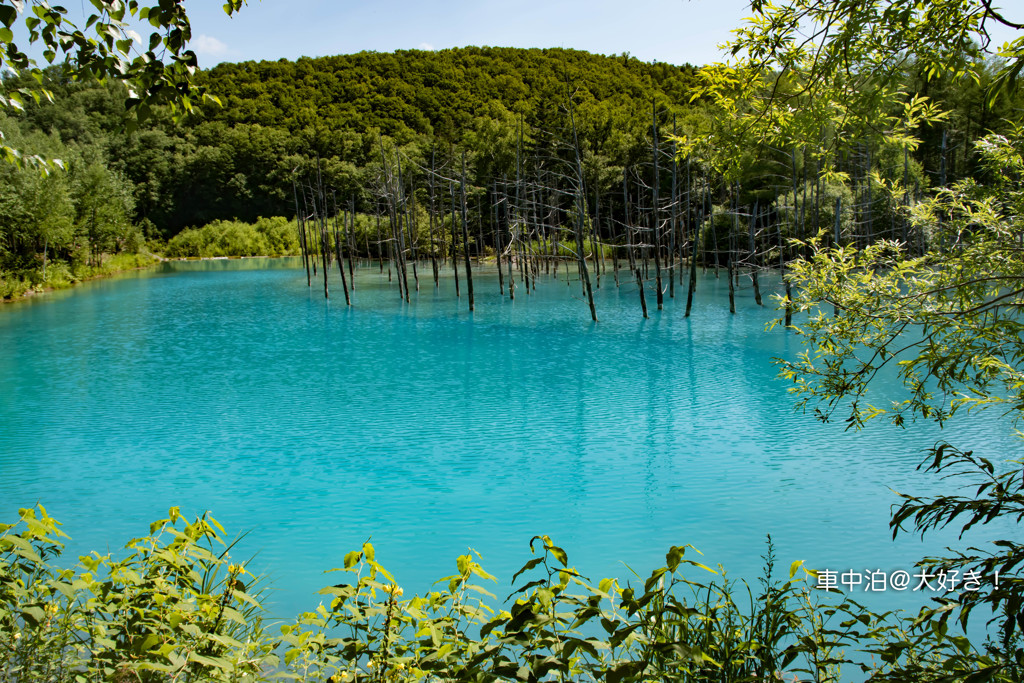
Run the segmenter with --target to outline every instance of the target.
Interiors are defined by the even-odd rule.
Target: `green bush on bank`
[[[98,263],[80,262],[70,262],[59,260],[49,261],[44,268],[41,264],[37,267],[6,271],[0,269],[0,299],[17,299],[25,296],[31,292],[38,292],[51,289],[65,289],[85,280],[107,277],[122,272],[141,269],[160,263],[160,258],[147,250],[136,253],[120,253],[98,257]]]
[[[301,253],[296,222],[281,217],[259,218],[254,224],[221,220],[210,223],[200,228],[189,228],[170,239],[167,244],[166,255],[171,258],[193,258],[297,255]]]
[[[267,623],[258,583],[241,564],[232,563],[221,538],[225,530],[207,514],[188,523],[176,509],[150,526],[149,534],[128,542],[126,556],[84,555],[75,569],[57,569],[63,532],[42,506],[20,511],[18,523],[0,525],[0,679],[7,681],[260,681],[280,678],[307,681],[604,681],[611,683],[663,680],[700,681],[839,680],[843,667],[859,667],[865,681],[959,680],[1019,681],[1020,668],[1012,656],[975,650],[964,638],[947,633],[945,622],[924,611],[916,620],[872,613],[839,595],[828,601],[804,579],[813,575],[794,562],[786,580],[774,580],[770,540],[764,577],[757,592],[688,558],[689,547],[670,547],[664,565],[633,586],[606,579],[593,584],[569,565],[566,553],[544,535],[530,540],[531,558],[513,578],[516,588],[502,605],[488,589],[494,579],[469,555],[458,557],[455,573],[438,582],[439,590],[406,599],[369,544],[345,556],[339,582],[321,591],[325,602],[289,623]]]

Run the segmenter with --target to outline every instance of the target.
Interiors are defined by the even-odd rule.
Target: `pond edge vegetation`
[[[472,552],[457,558],[455,573],[439,580],[427,595],[407,597],[377,558],[371,542],[347,554],[316,607],[289,620],[271,620],[263,606],[261,580],[231,558],[222,527],[208,514],[187,521],[176,508],[150,525],[149,534],[130,540],[123,555],[82,555],[76,568],[59,568],[63,530],[40,506],[21,510],[18,522],[0,525],[0,670],[8,681],[322,681],[606,681],[610,683],[650,681],[759,681],[780,680],[838,682],[853,669],[867,681],[1019,680],[1018,639],[990,643],[980,652],[927,607],[919,614],[873,613],[840,593],[811,587],[816,573],[797,560],[779,578],[770,537],[764,554],[764,574],[755,585],[733,579],[693,558],[700,554],[689,545],[668,548],[664,566],[624,583],[611,579],[592,581],[572,568],[566,551],[542,534],[529,541],[530,558],[512,578],[514,588],[503,602],[493,592],[497,583]]]

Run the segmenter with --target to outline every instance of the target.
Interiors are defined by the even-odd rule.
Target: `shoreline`
[[[55,292],[73,289],[83,283],[106,279],[122,274],[147,270],[158,266],[169,260],[156,254],[148,254],[156,260],[148,264],[127,268],[118,268],[107,271],[101,271],[72,281],[65,281],[57,285],[38,285],[29,288],[17,296],[0,298],[0,304],[6,305],[20,303]],[[145,256],[140,253],[134,256]]]
[[[147,270],[158,267],[162,264],[176,262],[215,261],[293,258],[300,255],[269,256],[265,255],[247,256],[189,257],[176,257],[170,258],[154,253],[149,253],[154,261],[145,265],[126,268],[118,268],[106,271],[102,271],[73,281],[65,281],[57,285],[37,286],[31,287],[20,294],[11,298],[4,297],[0,298],[0,305],[16,304],[55,292],[73,289],[83,283],[111,278],[119,275]],[[144,257],[148,254],[136,254],[135,257]]]

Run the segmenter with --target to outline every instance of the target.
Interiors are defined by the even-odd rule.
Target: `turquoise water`
[[[353,308],[345,308],[339,287],[330,303],[292,262],[247,261],[167,264],[161,272],[96,283],[0,309],[0,519],[13,520],[18,507],[41,501],[73,537],[69,553],[117,548],[175,505],[193,515],[209,509],[231,532],[248,532],[236,552],[270,577],[273,613],[286,616],[317,605],[316,589],[336,581],[322,574],[371,536],[380,560],[411,595],[453,571],[455,558],[472,546],[501,582],[494,592],[505,596],[511,575],[529,556],[529,538],[549,533],[585,575],[628,577],[660,566],[669,545],[692,544],[736,576],[757,577],[767,532],[774,538],[781,567],[798,558],[817,568],[907,570],[922,553],[939,551],[952,535],[891,540],[887,524],[895,489],[922,494],[941,489],[939,481],[914,470],[935,431],[878,425],[857,434],[797,412],[770,359],[800,350],[790,332],[763,330],[774,311],[756,306],[745,282],[735,316],[727,313],[725,280],[703,275],[692,317],[683,318],[684,297],[666,301],[666,310],[642,319],[635,287],[614,288],[606,277],[596,299],[601,323],[593,324],[577,283],[542,281],[530,296],[520,285],[515,302],[499,296],[494,271],[476,273],[476,312],[455,298],[450,273],[437,293],[426,279],[409,306],[374,266],[359,270]],[[992,420],[976,420],[953,435],[997,458],[1020,455],[1007,429]],[[855,595],[884,606],[910,606],[918,595]],[[1017,534],[1005,525],[982,529],[980,540]]]

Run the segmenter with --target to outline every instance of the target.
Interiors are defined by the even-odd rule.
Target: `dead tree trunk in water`
[[[293,176],[293,194],[295,203],[297,228],[299,232],[300,247],[302,251],[303,261],[307,274],[307,287],[311,287],[311,276],[310,269],[308,241],[306,237],[304,216],[300,208],[298,200],[297,184]]]
[[[581,272],[584,280],[586,293],[589,307],[593,321],[598,322],[589,273],[585,257],[583,238],[584,220],[587,210],[586,193],[582,163],[582,155],[576,130],[571,93],[569,99],[569,108],[570,118],[573,134],[574,149],[576,157],[576,181],[578,185],[576,192],[577,210],[576,233],[576,241],[577,251]]]
[[[339,219],[337,207],[333,190],[332,191],[332,204],[334,204],[334,233],[336,256],[342,281],[346,305],[351,305],[349,289],[345,274],[344,261],[342,257],[341,244],[341,231],[339,227]]]
[[[379,203],[375,208],[376,229],[378,253],[378,257],[380,273],[383,274],[384,257],[383,242],[383,238],[381,228],[381,223],[380,208]],[[390,262],[389,260],[388,277],[389,284],[392,280]]]
[[[318,273],[317,266],[317,258],[319,255],[317,248],[315,226],[308,226],[309,218],[315,218],[314,211],[310,209],[310,198],[307,194],[307,187],[303,186],[303,191],[301,196],[303,205],[303,230],[309,232],[306,236],[307,249],[310,255],[309,261],[312,267],[312,276],[316,278]]]
[[[320,232],[320,239],[322,259],[325,299],[329,298],[328,285],[328,239],[326,223],[326,211],[320,166],[320,161],[317,157],[317,182],[316,193],[314,196],[314,207],[320,206],[316,213],[317,213]]]
[[[499,283],[499,295],[504,296],[504,283],[502,259],[503,244],[502,243],[499,219],[497,180],[493,182],[492,207],[492,230],[496,256],[496,261]]]
[[[733,242],[734,236],[738,230],[738,212],[739,208],[738,191],[738,182],[733,187],[731,204],[733,219],[733,226],[729,236],[729,249],[727,253],[727,274],[729,281],[729,301],[730,313],[735,314],[735,279],[736,267],[734,263],[736,250],[733,249]]]
[[[644,284],[640,269],[635,269],[635,274],[642,308],[643,316],[646,320],[649,316],[646,301]]]
[[[755,298],[757,305],[763,306],[762,298],[759,285],[756,248],[755,230],[759,207],[757,201],[755,201],[753,212],[750,218],[749,231],[749,245],[751,256],[751,275]]]
[[[399,189],[394,188],[393,179],[387,161],[382,137],[379,133],[379,140],[384,177],[385,197],[387,201],[391,232],[392,258],[398,278],[399,294],[402,299],[409,303],[409,295],[407,279],[407,273],[404,266],[404,242],[402,235]]]
[[[637,269],[632,236],[632,230],[629,223],[630,217],[630,205],[628,193],[628,185],[627,178],[628,170],[624,169],[623,180],[624,221],[623,226],[626,234],[627,242],[627,256],[629,268],[632,271]]]
[[[347,258],[348,262],[349,278],[351,284],[351,288],[354,292],[354,286],[355,282],[353,264],[353,253],[356,244],[355,231],[355,201],[352,197],[350,200],[349,212],[347,224],[343,225],[343,230],[346,235]]]
[[[841,197],[836,197],[835,201],[834,216],[834,234],[835,246],[837,249],[840,245],[841,235],[841,214],[842,204]],[[789,291],[787,288],[787,326],[790,319],[788,301]],[[834,315],[838,315],[839,311],[838,306],[834,305],[833,308]]]
[[[704,189],[702,185],[701,190],[701,205],[698,211],[698,219],[696,222],[694,233],[694,239],[691,247],[690,260],[690,269],[685,317],[689,317],[692,308],[693,296],[696,288],[697,278],[697,259],[698,249],[703,239],[704,207]]]
[[[652,104],[652,127],[653,137],[652,144],[654,168],[654,178],[651,217],[655,267],[656,271],[656,296],[657,308],[660,312],[663,308],[663,294],[660,253],[661,242],[659,224],[659,187],[660,183],[658,157],[658,143],[656,113],[653,101]]]
[[[431,168],[431,172],[429,176],[429,193],[430,207],[429,226],[432,268],[435,285],[436,290],[439,286],[439,268],[437,260],[435,237],[435,231],[436,217],[434,175],[435,177],[435,155],[436,149],[432,145]]]
[[[397,169],[398,179],[396,198],[396,211],[398,215],[398,230],[403,278],[405,285],[405,297],[407,302],[411,302],[405,253],[406,246],[405,239],[406,230],[410,235],[410,246],[413,259],[412,267],[414,276],[416,292],[418,289],[418,277],[415,260],[415,247],[412,243],[412,235],[407,212],[407,204],[402,173],[401,157],[397,154]]]
[[[463,151],[462,160],[461,197],[462,230],[467,283],[467,292],[469,303],[469,310],[474,311],[474,300],[472,274],[468,236],[467,214],[466,179],[465,156],[465,151]]]
[[[635,247],[632,235],[633,231],[629,224],[630,210],[627,177],[624,170],[623,183],[623,194],[626,207],[626,218],[627,252],[631,271],[634,275],[637,283],[640,300],[644,318],[648,318],[648,313],[644,286],[643,273],[637,257],[635,253]],[[642,214],[642,210],[638,210],[638,213]]]
[[[735,314],[736,310],[735,305],[735,283],[733,277],[735,267],[734,262],[733,255],[730,251],[727,256],[727,273],[729,280],[729,303],[730,313]]]
[[[675,279],[676,245],[678,222],[677,170],[676,147],[677,142],[673,141],[672,146],[671,204],[670,234],[669,247],[669,261],[668,265],[669,273],[669,297],[674,299]],[[673,115],[673,136],[676,132],[675,115]]]
[[[601,270],[603,255],[599,246],[600,214],[599,194],[595,190],[595,217],[590,232],[596,278],[596,287],[600,289]]]
[[[451,256],[455,283],[456,297],[461,298],[458,270],[458,266],[456,241],[456,226],[457,222],[455,193],[452,181],[449,181],[449,189],[451,201]]]

